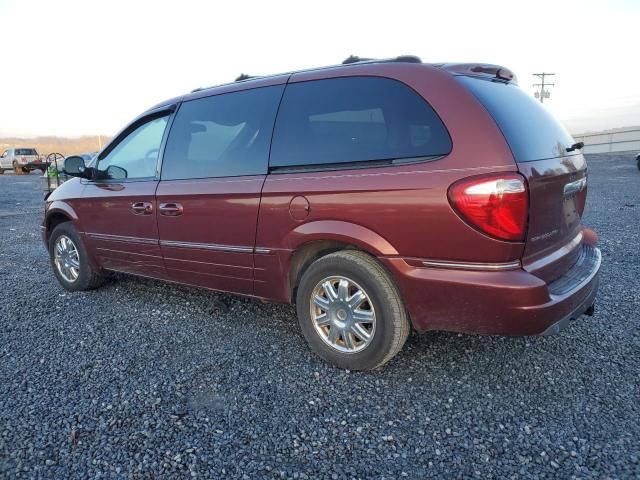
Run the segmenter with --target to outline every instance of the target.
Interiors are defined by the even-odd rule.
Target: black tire
[[[639,155],[636,159],[637,161],[637,165],[639,171],[640,169],[640,156]]]
[[[84,244],[74,225],[70,222],[63,222],[55,227],[50,236],[49,241],[49,248],[50,262],[55,275],[61,285],[68,291],[84,291],[94,289],[100,286],[104,280],[104,275],[98,270],[92,266]],[[79,270],[77,278],[73,281],[69,281],[62,276],[55,263],[54,252],[56,241],[63,235],[69,238],[74,243],[78,253],[79,261]]]
[[[364,252],[353,250],[343,250],[323,257],[314,262],[303,274],[297,289],[296,298],[297,313],[302,332],[313,351],[326,361],[340,368],[351,370],[371,370],[381,367],[399,352],[407,339],[410,329],[409,319],[398,289],[390,275],[378,261]],[[368,296],[375,311],[375,330],[370,342],[363,350],[354,353],[342,352],[326,343],[315,328],[311,316],[311,298],[315,288],[322,280],[334,276],[338,276],[348,278],[362,287]]]
[[[23,175],[27,172],[26,171],[23,167],[21,167],[14,162],[13,167],[15,176],[16,175]]]
[[[4,169],[0,168],[0,175],[3,175],[4,173]]]

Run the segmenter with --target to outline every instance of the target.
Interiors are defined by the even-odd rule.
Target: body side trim
[[[423,260],[422,263],[425,267],[469,270],[486,271],[495,271],[514,270],[522,268],[519,260],[507,262],[488,263],[470,262],[458,262],[434,260]]]
[[[159,245],[166,247],[200,249],[222,251],[246,253],[254,253],[254,247],[244,246],[237,246],[214,244],[201,243],[183,242],[175,241],[161,240]]]
[[[167,247],[199,249],[223,251],[245,253],[270,254],[273,250],[268,248],[230,245],[184,242],[170,241],[164,240],[160,241],[156,239],[105,234],[86,232],[87,237],[97,240],[101,240],[121,242],[137,243],[141,244],[158,245]]]
[[[116,241],[121,242],[138,243],[143,244],[158,245],[158,240],[149,238],[124,236],[98,233],[86,232],[86,235],[91,238],[97,240]]]

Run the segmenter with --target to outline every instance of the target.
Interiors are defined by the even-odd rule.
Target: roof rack
[[[352,54],[341,63],[344,65],[348,65],[358,63],[389,63],[393,62],[406,63],[422,63],[421,59],[417,56],[413,55],[403,55],[392,58],[386,59],[382,59],[362,58]]]
[[[256,76],[252,76],[244,73],[242,73],[233,81],[237,82],[246,80],[254,78],[258,78]]]
[[[341,63],[344,65],[351,64],[366,61],[370,61],[374,59],[366,58],[361,58],[352,54]]]
[[[373,63],[422,63],[422,60],[418,56],[412,55],[403,55],[391,58],[385,59],[362,58],[355,55],[351,55],[343,61],[342,65],[362,64]],[[243,73],[242,72],[233,82],[240,82],[260,78],[266,78],[262,76],[253,76]],[[308,71],[319,70],[327,68],[333,68],[330,66],[324,66],[311,69],[303,70],[300,71]],[[213,87],[200,87],[190,91],[193,93]],[[295,73],[294,71],[289,73]]]

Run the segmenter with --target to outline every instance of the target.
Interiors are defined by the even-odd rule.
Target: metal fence
[[[585,143],[584,153],[607,153],[640,152],[640,127],[596,133],[582,134],[574,134],[573,136],[577,142],[581,141]]]

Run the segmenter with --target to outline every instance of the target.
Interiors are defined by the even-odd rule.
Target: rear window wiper
[[[566,152],[571,152],[577,150],[582,150],[582,149],[584,146],[584,142],[578,142],[576,143],[575,143],[569,147],[566,147]]]

